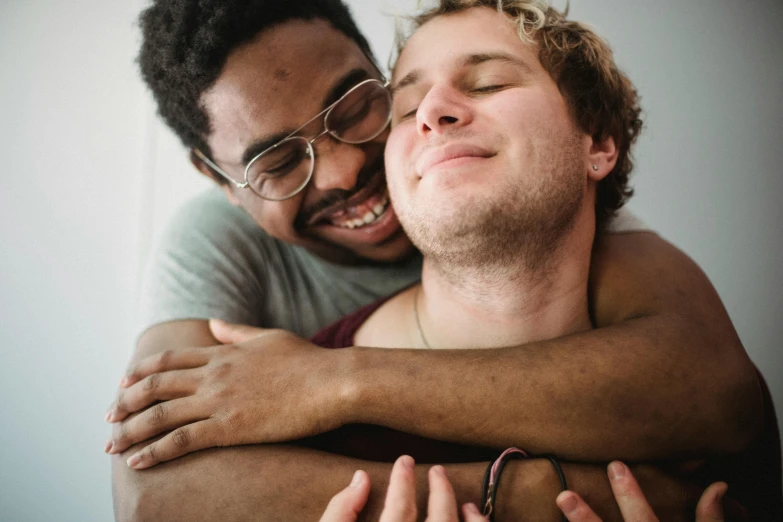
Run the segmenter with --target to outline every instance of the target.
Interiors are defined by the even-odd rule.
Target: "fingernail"
[[[609,466],[609,476],[611,480],[617,480],[621,479],[625,477],[627,473],[627,469],[625,465],[619,462],[612,462]]]
[[[445,468],[441,465],[437,465],[432,467],[432,471],[440,476],[445,478],[446,476]]]
[[[407,455],[405,455],[400,457],[400,461],[403,466],[408,469],[413,470],[415,462],[414,462],[413,458]]]
[[[360,485],[363,482],[364,478],[362,473],[358,470],[354,473],[352,480],[350,484],[351,487],[356,487]]]
[[[728,490],[728,486],[727,486],[721,490],[718,491],[715,498],[717,503],[720,503],[727,492]]]
[[[113,409],[110,409],[106,412],[105,417],[105,421],[107,422],[111,422],[112,414],[113,413]]]
[[[480,514],[478,509],[476,505],[472,503],[468,503],[464,505],[465,512],[466,511],[471,514],[476,514],[474,515]]]
[[[110,453],[113,445],[113,441],[111,440],[109,440],[105,445],[104,451],[106,452],[104,453]]]
[[[140,464],[141,460],[141,456],[138,454],[134,454],[134,455],[130,457],[127,461],[127,465],[132,468],[136,468],[138,464]]]
[[[557,503],[560,508],[565,514],[569,514],[576,510],[578,505],[578,502],[575,494],[572,493],[570,494],[561,495],[558,499]]]
[[[127,387],[130,381],[128,377],[126,376],[122,378],[120,382],[120,387],[124,388]]]

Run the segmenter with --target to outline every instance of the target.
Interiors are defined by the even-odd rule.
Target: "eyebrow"
[[[470,54],[462,57],[457,63],[458,68],[470,67],[475,66],[491,61],[498,61],[512,65],[523,69],[525,73],[532,74],[533,70],[525,61],[513,55],[501,52],[492,52],[488,53],[480,53]],[[402,89],[414,85],[420,81],[422,76],[422,69],[414,69],[395,84],[390,87],[392,98]]]
[[[334,103],[349,90],[357,84],[366,79],[370,79],[370,74],[366,69],[360,68],[354,68],[342,76],[334,85],[326,96],[322,105],[321,112]],[[259,154],[265,151],[280,141],[291,135],[298,127],[293,127],[256,140],[247,147],[243,153],[241,163],[243,167]]]

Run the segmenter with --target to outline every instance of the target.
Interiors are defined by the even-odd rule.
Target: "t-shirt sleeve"
[[[606,224],[605,233],[613,234],[637,232],[654,232],[647,224],[625,207],[619,209],[612,219]]]
[[[266,264],[262,246],[264,233],[244,211],[231,205],[218,191],[209,191],[185,204],[175,215],[153,250],[146,266],[140,290],[138,321],[138,333],[142,332],[154,325],[177,320],[217,318],[243,324],[258,325],[261,320],[259,313],[264,296],[263,268]]]

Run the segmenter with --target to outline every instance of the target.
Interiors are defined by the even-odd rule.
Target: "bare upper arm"
[[[739,340],[718,294],[700,267],[683,252],[656,234],[649,232],[635,232],[622,234],[607,234],[598,237],[594,248],[590,279],[590,301],[597,327],[614,324],[635,318],[659,314],[668,314],[686,318],[698,326],[720,327],[722,335],[729,335],[739,346]]]
[[[762,407],[757,374],[717,292],[701,268],[684,253],[656,234],[648,232],[609,234],[598,237],[594,249],[590,280],[590,307],[597,327],[623,323],[631,326],[633,319],[644,318],[654,324],[656,354],[669,358],[681,367],[698,368],[699,382],[691,383],[709,394],[717,415],[724,415],[730,451],[744,447],[760,429]]]

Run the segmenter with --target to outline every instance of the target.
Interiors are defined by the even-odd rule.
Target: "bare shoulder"
[[[400,293],[386,302],[373,313],[358,329],[354,338],[355,344],[359,346],[385,348],[414,348],[413,341],[411,336],[413,316],[412,307],[416,286]]]

